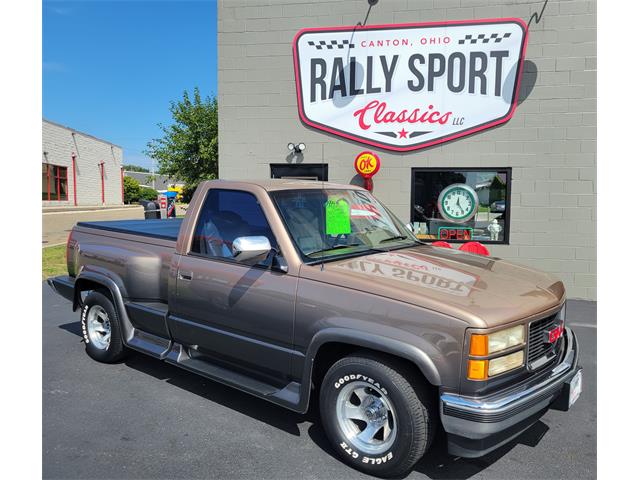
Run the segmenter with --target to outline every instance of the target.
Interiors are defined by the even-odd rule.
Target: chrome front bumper
[[[469,397],[452,394],[442,394],[440,398],[440,410],[443,427],[447,433],[450,453],[458,456],[471,457],[482,456],[507,442],[524,431],[538,419],[561,393],[565,385],[581,369],[578,365],[578,345],[575,335],[570,328],[566,328],[566,333],[563,337],[565,342],[562,361],[555,367],[541,378],[537,378],[516,388],[483,397]]]

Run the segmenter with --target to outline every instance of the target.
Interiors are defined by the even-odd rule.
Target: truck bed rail
[[[76,226],[87,228],[96,229],[120,233],[138,235],[155,238],[168,240],[177,241],[180,228],[183,220],[181,219],[158,219],[136,220],[124,220],[96,222],[79,222]]]

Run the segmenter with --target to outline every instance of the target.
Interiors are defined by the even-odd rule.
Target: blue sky
[[[217,26],[215,1],[120,0],[116,1],[97,0],[69,1],[43,0],[43,116],[48,119],[107,140],[124,147],[124,162],[150,167],[151,162],[142,152],[149,140],[159,136],[158,123],[168,124],[171,120],[168,110],[170,101],[180,99],[185,89],[191,92],[198,85],[202,94],[217,95]]]

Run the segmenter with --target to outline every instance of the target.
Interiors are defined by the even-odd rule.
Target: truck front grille
[[[544,342],[544,331],[552,327],[556,320],[557,316],[555,313],[554,315],[542,319],[529,324],[527,363],[530,369],[535,369],[541,367],[549,361],[555,356],[555,346],[561,342],[550,344]]]

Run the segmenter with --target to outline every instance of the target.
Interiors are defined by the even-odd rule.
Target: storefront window
[[[42,163],[42,200],[49,201],[65,201],[68,199],[67,190],[67,168],[59,166]]]
[[[412,174],[411,222],[418,237],[424,240],[445,240],[449,242],[480,241],[484,243],[508,243],[509,233],[509,224],[511,168],[446,169],[414,168]]]

